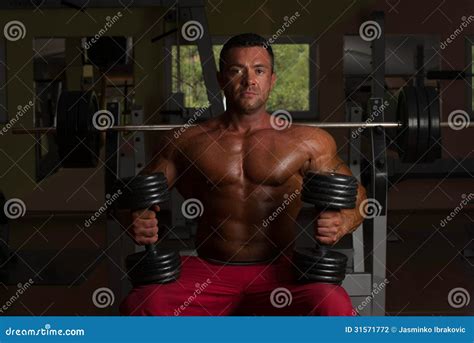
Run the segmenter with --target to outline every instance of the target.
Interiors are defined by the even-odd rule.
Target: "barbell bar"
[[[96,118],[99,113],[108,116],[107,112],[99,111],[97,99],[93,91],[64,91],[59,98],[56,113],[56,127],[16,128],[12,130],[12,134],[55,134],[62,166],[67,168],[92,167],[97,165],[100,146],[100,131],[163,131],[196,126],[192,124],[124,125],[106,125],[114,122],[111,118],[105,119],[105,124]],[[414,162],[420,160],[424,162],[429,162],[441,157],[441,127],[453,127],[451,121],[441,123],[438,93],[434,87],[415,87],[407,86],[400,91],[397,102],[396,115],[397,120],[392,122],[375,122],[376,112],[364,122],[300,122],[294,124],[313,127],[343,129],[360,129],[381,127],[389,129],[396,129],[396,144],[400,156],[404,162]],[[466,117],[462,127],[473,127]],[[292,120],[286,114],[281,116],[276,113],[276,118]],[[275,120],[275,124],[282,124],[282,128],[286,127],[286,123]]]
[[[373,128],[377,127],[390,128],[401,128],[405,126],[400,122],[369,122],[371,123],[363,122],[299,122],[294,125],[310,126],[311,127],[340,129],[355,128]],[[185,127],[193,127],[197,124],[177,124],[171,125],[160,124],[156,125],[115,125],[102,131],[116,131],[120,132],[135,131],[166,131]],[[18,128],[12,129],[12,134],[36,134],[34,133],[52,134],[56,133],[56,127],[38,127],[36,128]],[[440,122],[440,127],[448,127],[452,124],[448,122]],[[464,126],[470,128],[474,126],[474,121]]]

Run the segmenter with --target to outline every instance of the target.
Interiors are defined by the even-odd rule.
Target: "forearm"
[[[340,210],[343,217],[345,230],[347,234],[351,233],[357,229],[364,219],[363,215],[363,211],[361,211],[361,205],[364,200],[366,200],[366,193],[365,188],[360,184],[358,188],[358,193],[356,203],[356,207],[353,209]]]

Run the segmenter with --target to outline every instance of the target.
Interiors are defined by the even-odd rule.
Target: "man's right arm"
[[[146,244],[154,244],[158,239],[158,220],[155,213],[160,211],[160,207],[156,205],[151,209],[146,209],[135,211],[131,213],[130,210],[120,210],[115,212],[117,219],[121,224],[129,236],[139,245]],[[161,138],[158,146],[150,161],[140,174],[150,174],[158,172],[162,172],[166,176],[168,183],[168,187],[171,189],[176,181],[177,175],[177,170],[175,162],[177,147],[172,135],[168,133]]]

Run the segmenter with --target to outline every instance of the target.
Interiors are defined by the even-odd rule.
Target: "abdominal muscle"
[[[274,259],[282,252],[289,252],[295,237],[295,226],[294,221],[298,210],[296,204],[291,205],[279,214],[274,220],[270,221],[268,219],[275,209],[274,205],[260,201],[248,200],[239,204],[235,198],[229,201],[223,200],[219,202],[213,201],[211,205],[205,206],[204,215],[199,222],[195,244],[197,252],[200,257],[221,261],[225,263],[252,262],[260,262]]]

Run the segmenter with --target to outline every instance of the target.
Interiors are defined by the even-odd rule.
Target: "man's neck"
[[[223,115],[223,120],[226,126],[233,130],[240,132],[244,132],[253,131],[257,129],[267,128],[269,125],[269,116],[265,109],[261,109],[253,113],[248,114],[248,113],[245,114],[241,112],[228,108]]]

